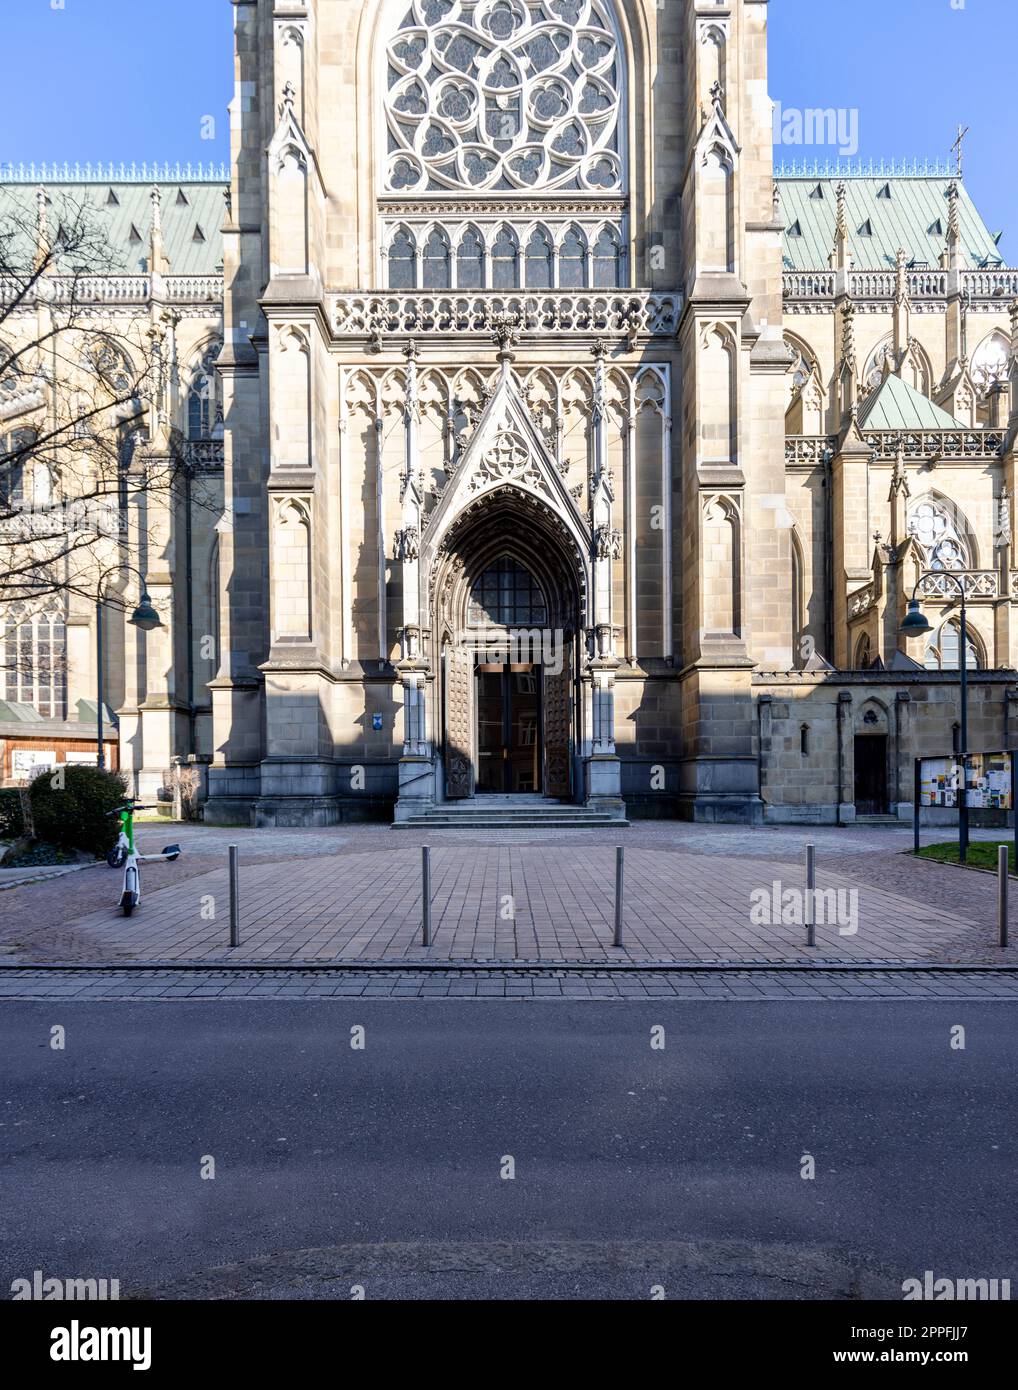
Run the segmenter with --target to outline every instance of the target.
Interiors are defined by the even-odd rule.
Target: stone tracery
[[[387,156],[384,191],[403,195],[449,191],[527,191],[554,189],[601,194],[624,191],[625,171],[622,148],[623,82],[619,46],[610,0],[471,0],[414,0],[387,51]]]

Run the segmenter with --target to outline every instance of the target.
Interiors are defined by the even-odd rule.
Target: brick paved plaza
[[[909,832],[751,830],[654,824],[619,832],[477,832],[431,834],[433,945],[421,944],[421,839],[370,826],[307,833],[145,828],[141,844],[150,851],[173,837],[185,845],[177,865],[144,865],[143,904],[130,920],[118,915],[115,874],[104,867],[0,893],[0,912],[7,912],[5,960],[327,961],[418,960],[873,962],[896,960],[1006,963],[1016,955],[995,946],[995,882],[991,876],[909,859]],[[817,842],[818,888],[835,890],[842,907],[854,906],[844,925],[820,923],[812,951],[799,921],[767,920],[773,885],[802,892],[806,839]],[[241,845],[241,947],[230,949],[226,846],[232,840]],[[615,844],[626,845],[625,945],[613,948]],[[13,910],[55,917],[49,942],[44,921],[20,933],[8,923]],[[754,894],[765,899],[765,910],[753,912]]]

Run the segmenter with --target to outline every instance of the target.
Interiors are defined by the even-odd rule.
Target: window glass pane
[[[604,230],[597,241],[594,253],[594,287],[599,288],[618,288],[620,262],[619,247],[610,233]]]
[[[584,288],[586,284],[583,244],[579,236],[574,230],[570,229],[563,239],[559,260],[559,279],[560,287],[568,289]]]
[[[944,625],[935,639],[931,640],[926,652],[924,664],[927,669],[959,670],[960,632],[956,623],[949,623]],[[979,661],[977,648],[972,638],[966,641],[966,665],[968,669],[979,669]]]
[[[469,228],[463,235],[458,249],[457,272],[457,287],[465,289],[483,289],[483,244],[478,234]]]
[[[510,290],[518,288],[518,254],[514,240],[507,230],[503,229],[498,235],[494,244],[492,258],[492,280],[493,288],[499,290]]]
[[[449,254],[448,247],[441,233],[436,230],[431,233],[424,251],[423,272],[423,287],[434,289],[449,289]]]
[[[552,249],[550,243],[541,231],[534,231],[527,249],[526,268],[526,288],[539,289],[550,289],[552,285]]]
[[[542,627],[547,623],[547,608],[542,590],[527,570],[510,557],[504,556],[486,571],[474,585],[471,594],[469,618],[472,623],[502,626]]]
[[[388,257],[389,279],[389,288],[397,290],[416,289],[416,272],[415,249],[409,236],[403,231],[397,231],[390,248]]]

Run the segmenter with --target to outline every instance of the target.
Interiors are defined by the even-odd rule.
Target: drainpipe
[[[844,798],[844,717],[846,705],[850,704],[852,698],[850,693],[846,691],[839,692],[837,704],[837,791],[836,824],[839,828],[843,824],[841,809]]]
[[[761,695],[757,701],[757,722],[758,728],[757,753],[758,796],[762,803],[765,775],[763,737],[763,729],[764,707],[766,706],[769,713],[772,700],[771,695]]]
[[[189,721],[188,750],[190,755],[196,755],[196,713],[194,679],[194,654],[193,649],[194,617],[192,561],[193,538],[192,531],[192,467],[190,459],[184,470],[185,488],[185,570],[187,579],[186,588],[186,632],[187,654],[186,662],[188,714]]]
[[[828,660],[834,662],[833,629],[833,606],[834,596],[833,545],[832,450],[826,448],[823,453],[824,471],[824,515],[825,541],[823,549],[824,589],[825,608],[824,628],[825,654]]]

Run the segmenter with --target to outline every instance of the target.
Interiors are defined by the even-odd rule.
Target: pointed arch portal
[[[568,799],[575,790],[573,764],[581,706],[577,681],[584,587],[575,559],[552,512],[518,489],[508,486],[488,494],[465,512],[446,537],[436,570],[432,601],[435,668],[441,674],[436,726],[440,734],[446,798],[454,800],[485,794],[541,794],[552,799]]]

